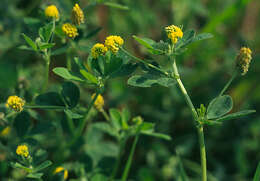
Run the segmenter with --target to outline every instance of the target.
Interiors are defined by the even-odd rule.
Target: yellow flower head
[[[58,168],[57,166],[53,173],[54,174],[56,174],[60,172],[64,171],[64,179],[65,181],[68,177],[68,170],[63,168],[64,167],[59,166]]]
[[[24,157],[28,157],[29,155],[28,147],[25,145],[19,145],[16,150],[16,154]]]
[[[0,136],[7,136],[10,132],[11,129],[10,126],[7,126],[7,127],[3,129],[0,133]]]
[[[172,43],[175,44],[177,43],[178,39],[178,38],[182,38],[183,37],[183,33],[181,29],[182,28],[178,28],[180,27],[174,25],[170,25],[170,26],[165,27],[165,30],[167,35],[170,40],[171,38]]]
[[[240,51],[236,59],[236,64],[239,69],[240,70],[242,75],[245,75],[247,72],[252,58],[251,53],[252,55],[252,51],[249,49],[251,48],[243,47],[240,50]]]
[[[97,110],[99,110],[99,111],[103,108],[104,104],[104,100],[102,95],[98,95],[98,96],[94,104]],[[96,94],[94,93],[91,98],[94,99],[94,98]]]
[[[92,57],[96,59],[97,58],[102,55],[106,55],[104,54],[108,51],[107,47],[106,47],[102,44],[100,43],[95,44],[92,48],[91,51],[91,53]]]
[[[76,3],[73,8],[72,11],[71,17],[73,24],[77,25],[81,25],[79,24],[84,23],[84,14],[82,10],[78,4]]]
[[[9,96],[6,103],[6,107],[9,108],[10,108],[17,112],[21,112],[23,109],[25,102],[23,99],[17,96]]]
[[[59,12],[56,6],[55,5],[52,5],[48,6],[45,10],[45,15],[46,17],[55,18],[57,21],[59,18]]]
[[[66,23],[62,25],[62,30],[66,35],[67,36],[70,38],[75,38],[78,34],[78,32],[76,26],[73,25],[69,23]]]
[[[119,47],[123,45],[124,44],[124,40],[119,36],[108,36],[105,41],[105,46],[114,53],[117,53],[119,49]]]

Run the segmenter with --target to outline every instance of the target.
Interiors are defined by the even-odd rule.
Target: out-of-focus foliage
[[[26,44],[22,34],[23,32],[34,40],[38,37],[38,29],[48,21],[44,16],[44,8],[50,4],[55,4],[64,18],[71,15],[71,8],[75,3],[79,3],[84,11],[85,23],[79,27],[79,36],[74,39],[75,47],[71,56],[79,56],[85,60],[92,46],[98,42],[104,42],[105,37],[111,34],[117,34],[124,38],[126,47],[138,57],[148,59],[152,58],[148,53],[147,49],[139,45],[132,36],[141,37],[148,37],[159,42],[164,35],[163,28],[170,24],[182,25],[184,29],[195,29],[199,33],[211,33],[215,37],[205,41],[200,41],[188,46],[189,49],[179,56],[177,61],[186,87],[197,109],[202,104],[209,106],[208,100],[214,99],[231,75],[231,68],[235,62],[236,54],[241,46],[249,46],[253,51],[253,57],[249,71],[245,76],[236,78],[228,92],[233,99],[233,111],[254,109],[258,111],[260,104],[260,87],[259,82],[260,62],[260,39],[258,35],[260,31],[260,2],[256,0],[229,0],[225,1],[207,0],[120,0],[116,1],[94,0],[48,0],[44,1],[36,0],[1,0],[0,9],[0,102],[4,103],[8,96],[15,94],[23,97],[29,102],[35,98],[40,90],[44,81],[43,73],[44,69],[42,57],[31,51],[25,51],[22,45]],[[115,107],[120,109],[127,108],[131,111],[131,115],[141,115],[145,121],[156,123],[156,132],[164,133],[172,136],[172,141],[162,140],[154,137],[140,136],[129,179],[141,181],[181,180],[187,175],[197,181],[200,173],[199,156],[196,131],[193,126],[190,113],[178,89],[174,86],[167,88],[160,86],[155,86],[151,88],[138,88],[127,85],[127,77],[108,80],[104,97],[106,102],[104,109]],[[98,168],[108,168],[109,164],[114,163],[119,150],[118,146],[113,142],[113,135],[108,135],[101,129],[107,129],[107,125],[89,127],[85,135],[78,140],[78,145],[67,150],[66,145],[71,135],[63,112],[29,110],[22,120],[14,119],[15,130],[11,130],[8,137],[1,137],[0,148],[0,180],[23,180],[25,173],[10,166],[8,162],[17,156],[8,153],[14,152],[17,145],[21,140],[35,146],[34,154],[39,156],[39,164],[48,158],[53,163],[43,180],[53,178],[53,170],[58,166],[62,165],[68,169],[71,180],[81,177],[86,178],[90,172]],[[224,122],[221,126],[205,127],[205,133],[208,163],[209,181],[225,180],[234,181],[252,180],[260,158],[260,116],[257,112],[249,116]],[[65,67],[67,58],[70,53],[64,38],[58,38],[60,32],[56,32],[57,40],[52,52],[51,69],[57,67]],[[51,72],[49,87],[53,97],[59,96],[62,88],[63,79]],[[80,88],[80,97],[78,101],[87,107],[93,92],[88,89],[86,85],[79,82]],[[131,144],[126,144],[126,150],[119,169],[119,174],[123,171]],[[92,110],[89,117],[98,122],[105,120],[97,111]],[[159,55],[155,55],[154,59],[158,56],[158,61],[166,67],[170,65],[168,59],[162,59]],[[95,175],[92,180],[102,180],[103,175]],[[30,134],[30,139],[23,137],[24,133]],[[104,176],[113,170],[104,170]],[[6,108],[1,104],[1,113]],[[5,150],[7,144],[10,150]],[[45,151],[39,152],[42,147]],[[73,113],[65,112],[70,115]]]

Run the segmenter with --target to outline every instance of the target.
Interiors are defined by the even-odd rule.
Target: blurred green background
[[[44,16],[44,8],[50,4],[55,4],[59,9],[61,16],[69,17],[71,9],[76,2],[80,4],[85,14],[86,22],[80,30],[80,36],[74,40],[80,48],[74,54],[86,59],[92,45],[97,42],[103,42],[106,36],[113,34],[122,36],[125,41],[125,47],[138,57],[153,59],[168,67],[167,60],[160,57],[151,57],[131,36],[148,37],[157,41],[163,38],[163,28],[169,24],[182,25],[184,30],[193,29],[200,33],[205,32],[212,33],[214,38],[193,44],[185,53],[177,57],[183,81],[197,108],[201,103],[208,105],[209,101],[215,97],[229,79],[236,55],[241,46],[249,46],[253,52],[253,59],[248,73],[244,76],[236,78],[228,92],[234,100],[233,112],[242,109],[254,109],[258,111],[260,104],[260,86],[259,82],[260,64],[260,20],[260,0],[129,0],[111,1],[129,7],[129,10],[119,9],[98,4],[93,0],[82,0],[78,1],[70,0],[1,0],[0,9],[0,102],[4,102],[8,96],[18,92],[25,91],[26,101],[30,102],[41,87],[44,66],[43,59],[32,52],[18,49],[25,43],[20,33],[24,33],[35,39],[37,35],[38,28],[45,23]],[[127,78],[109,80],[104,96],[106,109],[114,107],[121,108],[126,107],[130,109],[133,116],[141,115],[147,121],[156,123],[158,132],[162,132],[172,136],[173,141],[169,142],[143,136],[138,143],[130,176],[131,180],[149,181],[180,180],[180,156],[184,169],[191,178],[198,179],[200,158],[196,131],[192,123],[192,117],[177,87],[165,88],[157,85],[152,88],[138,88],[127,85]],[[205,127],[205,132],[208,162],[209,180],[244,181],[251,180],[260,159],[260,114],[258,113],[236,120],[226,121],[222,126]],[[66,53],[52,57],[51,67],[66,66]],[[13,169],[5,165],[6,161],[0,157],[0,178],[8,178]],[[80,84],[81,88],[81,100],[83,106],[87,104],[93,91]],[[57,90],[63,80],[50,71],[50,90]],[[99,27],[103,28],[96,36],[86,39],[86,34]],[[54,122],[62,117],[53,112],[48,114],[54,120],[45,120]],[[49,149],[50,155],[53,150],[46,141],[41,143],[41,147]],[[120,167],[123,170],[127,155],[127,151]],[[75,162],[81,158],[76,157],[66,161]],[[58,40],[57,46],[64,46],[64,42]],[[96,120],[103,120],[102,116],[96,116]],[[55,160],[54,152],[51,160]],[[47,117],[44,112],[42,117]],[[128,145],[126,150],[131,149]],[[51,139],[46,137],[45,140]]]

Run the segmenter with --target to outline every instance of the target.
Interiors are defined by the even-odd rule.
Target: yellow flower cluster
[[[7,136],[10,132],[11,129],[10,126],[5,127],[0,133],[0,136]]]
[[[45,10],[45,16],[51,18],[55,18],[57,21],[59,18],[59,12],[56,6],[55,5],[52,5],[48,6]]]
[[[108,51],[107,47],[106,47],[103,45],[105,44],[97,43],[92,47],[91,52],[91,54],[94,59],[97,59],[99,56],[104,55],[106,55],[104,54]]]
[[[171,38],[172,43],[175,44],[177,43],[178,39],[178,38],[182,38],[183,37],[183,33],[181,29],[182,28],[178,28],[180,27],[174,25],[170,25],[170,26],[165,27],[165,30],[167,35],[170,40]]]
[[[62,25],[62,30],[66,35],[67,36],[70,38],[75,38],[78,34],[78,32],[76,26],[73,25],[69,23],[66,23]]]
[[[21,112],[23,109],[25,102],[23,99],[17,96],[9,96],[6,103],[6,107],[9,108],[10,108],[17,112]]]
[[[25,145],[19,145],[16,150],[17,155],[19,155],[27,158],[29,155],[28,147]]]
[[[236,64],[239,69],[240,70],[242,75],[245,75],[247,72],[252,58],[251,53],[252,55],[252,51],[249,49],[251,48],[243,47],[240,50],[240,51],[236,59]]]
[[[115,36],[111,35],[113,36],[108,36],[105,41],[105,46],[114,53],[117,53],[119,49],[119,47],[123,45],[124,44],[124,40],[119,36]]]
[[[78,4],[76,3],[73,8],[72,11],[71,17],[73,24],[77,25],[81,25],[79,24],[84,23],[84,14],[82,10]]]
[[[63,167],[60,166],[58,167],[54,170],[53,174],[56,174],[60,172],[64,171],[64,179],[65,181],[68,177],[68,170],[63,168]]]
[[[102,95],[98,95],[98,96],[95,102],[94,103],[95,106],[97,110],[101,111],[104,105],[104,100]],[[96,94],[94,93],[91,98],[94,99],[94,98]]]

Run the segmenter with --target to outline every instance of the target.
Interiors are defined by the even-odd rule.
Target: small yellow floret
[[[73,24],[77,25],[81,25],[79,24],[84,23],[84,14],[82,10],[78,4],[76,3],[73,8],[72,11],[71,17]]]
[[[10,126],[7,126],[7,127],[3,129],[0,133],[0,136],[7,136],[10,132],[11,129]]]
[[[29,155],[28,147],[25,145],[19,145],[16,150],[17,155],[19,155],[24,157],[28,157]]]
[[[105,46],[114,53],[117,53],[119,49],[119,47],[123,45],[124,44],[124,40],[119,36],[108,36],[105,41]]]
[[[70,38],[75,38],[78,34],[78,32],[76,26],[73,25],[68,23],[66,23],[62,25],[62,30],[66,35],[67,36]]]
[[[252,57],[251,55],[252,53],[251,49],[246,47],[242,47],[240,50],[240,51],[236,59],[236,64],[239,69],[240,70],[242,75],[245,75],[248,71],[249,67]]]
[[[56,6],[55,5],[52,5],[48,6],[45,10],[45,15],[46,17],[55,18],[57,21],[59,18],[59,12]]]
[[[56,174],[60,172],[64,171],[64,179],[65,181],[68,177],[68,170],[63,168],[63,167],[60,166],[58,167],[54,170],[53,174]]]
[[[97,58],[102,55],[106,55],[104,54],[108,51],[107,47],[106,47],[102,44],[100,43],[95,44],[92,48],[91,51],[91,53],[92,57],[96,59]]]
[[[9,96],[6,103],[6,107],[9,108],[10,108],[17,112],[21,112],[23,109],[25,102],[23,99],[17,96]]]
[[[178,28],[180,27],[174,25],[170,25],[170,26],[165,27],[165,30],[167,35],[170,40],[171,38],[172,43],[175,44],[177,43],[178,39],[178,38],[182,38],[183,37],[183,33],[181,29],[182,28]]]
[[[104,100],[102,95],[98,95],[98,96],[94,104],[97,110],[101,111],[104,105]],[[96,94],[94,93],[91,98],[94,99],[94,98]]]

